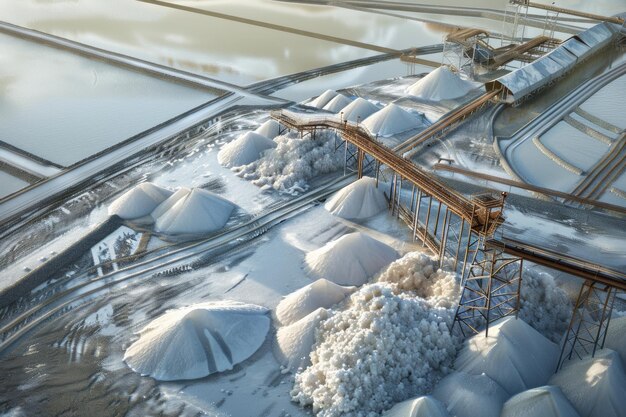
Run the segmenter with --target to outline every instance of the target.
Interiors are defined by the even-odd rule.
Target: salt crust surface
[[[543,386],[522,392],[509,399],[504,405],[502,410],[501,417],[580,417],[580,416],[558,387],[552,386]]]
[[[278,351],[276,355],[283,366],[288,369],[295,370],[307,367],[310,363],[310,353],[315,341],[315,334],[321,322],[329,317],[329,312],[324,308],[319,308],[297,321],[289,325],[279,328],[277,332],[277,343]]]
[[[440,377],[449,372],[456,352],[455,344],[448,328],[453,313],[452,309],[437,309],[427,301],[410,292],[401,292],[396,284],[386,283],[376,283],[365,286],[351,296],[349,307],[335,314],[321,324],[315,348],[311,354],[311,366],[296,375],[291,398],[302,405],[310,405],[318,416],[376,416],[396,403],[428,391]]]
[[[338,94],[324,106],[323,109],[329,111],[333,113],[337,113],[345,107],[350,104],[352,100],[346,96],[342,94]]]
[[[359,121],[363,121],[372,114],[376,113],[379,109],[378,107],[369,101],[360,97],[359,97],[339,111],[343,113],[343,120],[347,120],[351,122],[357,123]]]
[[[172,191],[149,182],[144,182],[132,188],[113,201],[108,210],[109,215],[117,215],[123,219],[128,220],[136,219],[147,216],[160,204],[168,198],[172,193]]]
[[[623,364],[619,356],[615,351],[606,348],[596,352],[595,358],[587,357],[582,360],[575,359],[565,362],[564,366],[550,379],[549,384],[558,386],[566,397],[582,417],[626,417],[626,375]]]
[[[407,89],[408,94],[427,100],[435,101],[458,98],[464,96],[477,87],[477,85],[470,81],[462,79],[459,75],[453,72],[446,66],[442,66],[434,70],[424,77],[416,82]]]
[[[546,384],[553,374],[558,360],[559,350],[558,346],[550,341],[522,320],[514,317],[506,317],[494,323],[489,329],[488,338],[482,333],[467,338],[455,362],[455,370],[476,375],[485,374],[498,383],[511,395]]]
[[[273,119],[269,119],[259,126],[254,132],[265,137],[269,139],[273,139],[279,135],[280,129],[280,125],[277,121]]]
[[[503,405],[509,396],[501,386],[486,375],[472,375],[462,372],[454,372],[441,380],[433,392],[433,396],[446,404],[447,409],[452,416],[459,417],[500,417],[500,413]]]
[[[369,177],[362,177],[362,178],[350,184],[337,192],[326,202],[324,206],[330,213],[343,218],[352,220],[369,218],[387,208],[388,204],[386,199],[381,189],[376,187],[376,179]]]
[[[362,125],[373,135],[377,135],[383,137],[387,137],[424,126],[422,122],[418,117],[392,102],[384,108],[373,114],[363,121]]]
[[[335,152],[334,139],[333,135],[327,132],[318,132],[315,141],[308,137],[302,138],[294,134],[279,136],[274,139],[277,147],[269,150],[258,160],[235,170],[239,176],[251,181],[257,186],[276,190],[285,193],[296,195],[305,191],[309,188],[308,182],[311,178],[337,171],[343,167],[344,161],[344,155],[340,152]]]
[[[226,224],[235,206],[229,201],[215,194],[205,190],[199,189],[194,189],[177,200],[171,207],[156,218],[155,227],[156,231],[168,234],[196,234],[207,233],[219,230]]]
[[[286,296],[276,307],[276,315],[279,322],[283,325],[287,325],[295,322],[308,315],[321,307],[325,308],[329,308],[344,300],[346,296],[354,292],[357,287],[349,287],[341,286],[322,278]]]
[[[383,243],[360,232],[348,234],[328,243],[324,246],[307,254],[305,258],[305,265],[311,274],[318,277],[323,277],[337,284],[359,286],[364,284],[377,273],[399,257],[398,253],[392,248]]]
[[[393,407],[382,414],[382,417],[450,417],[450,416],[445,407],[441,402],[430,396],[422,396],[415,399],[405,401],[397,404]]]
[[[249,131],[239,137],[235,140],[224,145],[218,154],[218,161],[222,166],[231,167],[246,165],[260,158],[264,151],[276,147],[276,143],[270,139],[256,132]]]
[[[135,371],[143,375],[148,375],[159,380],[176,380],[200,378],[214,373],[232,369],[234,365],[248,358],[262,345],[269,330],[270,322],[267,309],[260,306],[230,301],[221,301],[194,305],[169,311],[150,323],[139,332],[139,338],[125,352],[124,361]]]

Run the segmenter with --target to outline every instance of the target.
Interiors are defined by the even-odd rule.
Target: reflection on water
[[[29,185],[29,183],[20,179],[1,170],[0,171],[0,199],[19,190]]]
[[[77,55],[5,35],[0,33],[0,92],[0,140],[61,165],[69,165],[111,146],[212,99],[216,96],[208,92],[179,85],[81,57]]]

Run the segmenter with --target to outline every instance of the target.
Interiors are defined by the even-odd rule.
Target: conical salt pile
[[[149,324],[139,332],[140,338],[125,351],[124,360],[133,370],[143,375],[147,375],[159,380],[167,381],[200,378],[214,373],[232,369],[234,365],[248,358],[262,345],[269,330],[270,320],[264,307],[231,301],[221,301],[212,303],[204,303],[169,311]]]
[[[363,177],[335,193],[324,205],[325,209],[337,216],[347,219],[364,219],[372,216],[387,208],[388,204],[382,190],[376,187],[376,179],[369,177]]]
[[[323,109],[329,111],[333,113],[337,113],[349,104],[351,103],[351,99],[342,94],[338,94],[324,106]]]
[[[620,356],[623,365],[626,366],[626,316],[621,317],[616,317],[611,319],[607,332],[605,347],[616,351]]]
[[[364,121],[366,118],[375,113],[380,109],[369,101],[359,97],[342,109],[341,108],[340,113],[343,113],[343,120],[347,120],[355,123],[360,121]]]
[[[180,198],[168,209],[158,216],[156,216],[155,230],[159,232],[173,235],[178,234],[203,234],[216,231],[222,228],[227,222],[235,206],[229,201],[215,194],[205,190],[199,189],[194,189]]]
[[[312,348],[315,343],[315,333],[321,322],[329,317],[326,309],[319,308],[297,321],[287,326],[281,327],[277,332],[277,355],[280,362],[289,369],[294,370],[307,367],[310,363],[310,355]]]
[[[477,86],[469,81],[461,79],[459,75],[453,72],[446,66],[441,66],[419,80],[407,89],[408,94],[427,100],[436,101],[448,99],[453,99],[464,96]]]
[[[318,108],[322,108],[335,97],[338,93],[332,90],[327,90],[315,99],[308,103],[307,105]]]
[[[504,405],[502,410],[501,417],[581,417],[578,413],[567,399],[559,388],[554,386],[543,386],[522,392],[509,399]]]
[[[117,215],[123,219],[128,220],[141,218],[147,216],[160,204],[172,195],[172,191],[161,187],[149,182],[144,182],[134,187],[115,200],[109,207],[108,211],[109,215]]]
[[[260,158],[261,154],[266,150],[276,147],[276,143],[266,137],[254,132],[247,132],[235,140],[223,146],[218,155],[218,161],[222,166],[231,167],[246,165]]]
[[[280,123],[273,119],[269,119],[257,128],[254,132],[265,137],[269,139],[273,139],[280,134]]]
[[[421,127],[423,122],[411,113],[392,103],[368,117],[362,124],[372,135],[377,135],[383,137],[390,136]]]
[[[499,417],[504,403],[509,397],[508,393],[496,382],[484,374],[480,375],[470,375],[463,372],[453,372],[441,380],[434,390],[432,396],[447,405],[448,412],[455,417]]]
[[[359,286],[364,284],[377,273],[399,257],[398,253],[392,248],[383,243],[364,234],[358,232],[345,235],[338,239],[328,243],[321,248],[308,253],[305,258],[305,264],[314,275],[325,278],[340,285],[352,285]]]
[[[383,413],[381,417],[450,417],[450,416],[445,407],[441,402],[430,396],[422,396],[417,398],[401,402],[395,405],[389,410]]]

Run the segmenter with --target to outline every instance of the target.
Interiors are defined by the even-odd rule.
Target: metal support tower
[[[525,37],[525,31],[526,29],[525,20],[528,14],[528,6],[521,3],[511,2],[506,4],[500,40],[501,46],[502,47],[512,44],[522,43]],[[522,21],[520,26],[520,20]]]
[[[556,371],[562,368],[564,362],[575,357],[580,358],[590,354],[594,356],[598,348],[603,348],[609,324],[617,290],[613,287],[586,280],[581,287],[561,351]]]

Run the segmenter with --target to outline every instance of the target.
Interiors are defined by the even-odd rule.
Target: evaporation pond
[[[46,46],[0,33],[0,140],[45,159],[64,166],[68,166],[194,108],[216,97],[216,92],[178,84],[77,55],[71,52]]]

